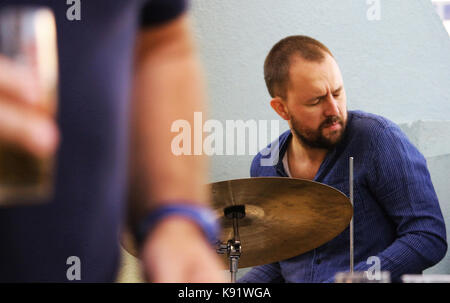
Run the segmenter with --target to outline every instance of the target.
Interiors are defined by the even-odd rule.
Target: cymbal
[[[224,210],[231,206],[240,205],[245,206],[245,217],[238,220],[239,231],[241,246],[241,255],[239,261],[239,268],[248,267],[271,263],[291,258],[316,248],[335,238],[348,226],[354,211],[348,197],[336,189],[324,184],[308,180],[278,177],[259,177],[253,178],[229,180],[210,184],[212,195],[212,203],[222,227],[221,242],[224,243],[233,238],[233,220],[224,216]],[[224,261],[228,263],[227,254],[223,255]]]
[[[229,180],[209,184],[212,195],[212,206],[223,229],[219,240],[224,243],[233,238],[233,220],[225,217],[224,212],[229,206],[241,205],[245,206],[245,217],[238,220],[240,240],[242,253],[239,260],[239,268],[243,268],[276,262],[294,257],[318,247],[331,240],[339,234],[348,226],[353,214],[353,210],[349,200],[343,193],[327,185],[308,180],[278,177],[259,177],[253,178]],[[126,228],[122,234],[121,244],[127,252],[138,258],[138,254],[132,234]],[[223,257],[224,265],[229,263],[226,253]]]

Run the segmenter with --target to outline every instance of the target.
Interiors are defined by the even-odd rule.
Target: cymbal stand
[[[351,219],[350,226],[350,273],[353,274],[354,270],[354,219],[353,221],[354,214]],[[349,179],[349,183],[350,201],[353,209],[354,209],[354,205],[353,184],[354,186],[353,179],[354,178],[353,171],[353,166],[354,158],[350,156],[349,161],[349,173],[350,171]]]
[[[223,254],[227,253],[230,263],[231,283],[235,283],[238,269],[238,262],[241,255],[241,245],[240,241],[238,220],[245,216],[245,206],[233,206],[225,209],[225,217],[229,218],[233,220],[233,238],[229,240],[226,244],[221,242],[218,246],[216,250],[218,254]]]

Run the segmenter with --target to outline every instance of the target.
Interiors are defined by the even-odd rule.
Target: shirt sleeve
[[[160,25],[164,23],[174,19],[180,15],[188,9],[188,0],[150,0],[146,1],[141,11],[140,17],[140,21],[141,27],[148,27]]]
[[[396,126],[390,126],[378,134],[377,138],[373,143],[373,165],[372,170],[368,177],[368,183],[378,202],[392,221],[396,229],[397,239],[383,251],[378,254],[381,264],[381,270],[390,272],[392,280],[398,282],[402,274],[420,273],[425,269],[432,266],[441,260],[445,255],[447,248],[445,225],[438,201],[424,157],[410,142],[400,129]],[[370,265],[363,262],[355,265],[355,270],[362,271],[369,269]]]
[[[258,173],[259,165],[261,157],[261,155],[259,152],[253,159],[250,168],[250,177],[258,177]]]
[[[283,283],[284,281],[282,274],[281,276],[281,271],[279,263],[271,263],[273,264],[268,264],[254,267],[241,278],[236,282],[241,283]]]

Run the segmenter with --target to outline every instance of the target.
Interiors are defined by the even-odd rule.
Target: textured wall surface
[[[319,39],[331,49],[337,60],[343,74],[347,92],[349,109],[358,109],[382,115],[401,125],[411,139],[427,158],[435,187],[446,219],[448,232],[450,224],[450,192],[449,188],[450,148],[450,39],[429,0],[380,0],[380,20],[369,21],[366,14],[371,7],[365,0],[323,0],[309,1],[287,0],[193,0],[191,10],[200,54],[204,64],[208,81],[210,101],[210,118],[220,120],[270,120],[279,118],[269,106],[270,99],[265,87],[262,72],[263,61],[270,48],[279,40],[287,35],[304,34]],[[212,159],[211,182],[229,179],[247,177],[252,156],[224,156],[214,155]],[[450,265],[448,254],[444,261],[427,272],[450,274]],[[287,125],[280,120],[280,132],[287,129]]]

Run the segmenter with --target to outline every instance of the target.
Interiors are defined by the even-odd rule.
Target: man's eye
[[[340,96],[340,93],[336,93],[338,94],[334,94],[332,95],[336,98]]]
[[[320,103],[321,99],[319,98],[318,98],[314,100],[309,104],[312,105],[316,105]]]

